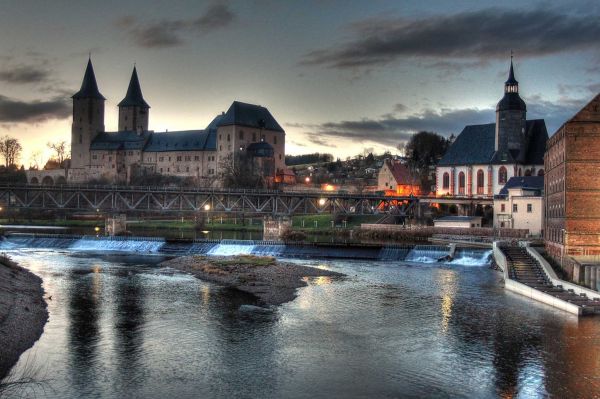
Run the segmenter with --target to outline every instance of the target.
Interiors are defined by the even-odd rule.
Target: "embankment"
[[[34,344],[42,334],[44,326],[48,318],[47,306],[43,296],[42,280],[38,277],[6,258],[1,258],[0,263],[0,380],[6,376],[11,368],[17,361],[20,355]]]

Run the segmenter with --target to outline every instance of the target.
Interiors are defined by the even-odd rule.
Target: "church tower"
[[[516,150],[517,153],[525,144],[526,112],[526,105],[519,95],[519,91],[518,82],[515,78],[512,57],[511,55],[511,61],[508,79],[505,83],[504,92],[504,96],[497,105],[496,112],[495,150],[501,152]]]
[[[121,131],[139,131],[137,130],[147,131],[149,124],[149,109],[150,107],[144,99],[142,93],[135,65],[134,67],[131,78],[125,98],[118,104],[119,108],[119,119],[118,130]]]
[[[99,91],[96,80],[91,60],[91,57],[88,62],[80,90],[72,96],[73,102],[73,115],[71,145],[71,168],[80,168],[87,167],[90,163],[90,144],[97,134],[104,131],[104,121],[105,99]]]

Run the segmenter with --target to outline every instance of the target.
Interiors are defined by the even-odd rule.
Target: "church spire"
[[[71,97],[75,99],[82,98],[91,98],[105,100],[105,99],[99,91],[94,72],[90,55],[80,90]]]
[[[126,95],[124,99],[117,105],[120,107],[130,107],[130,106],[146,108],[150,108],[150,107],[143,97],[137,73],[136,67],[134,66],[132,74]]]
[[[505,83],[505,93],[518,93],[518,82],[515,78],[514,74],[513,59],[512,50],[511,53],[511,60],[510,64],[509,75],[507,80]]]

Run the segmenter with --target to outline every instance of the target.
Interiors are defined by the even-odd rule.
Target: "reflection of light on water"
[[[309,285],[316,285],[318,286],[323,285],[327,285],[332,283],[332,281],[331,277],[327,276],[319,276],[317,277],[304,277],[303,276],[302,281],[306,282]]]
[[[94,300],[98,301],[100,297],[101,289],[101,281],[102,277],[101,274],[102,268],[100,264],[94,264],[91,269],[92,269],[93,273],[92,278],[92,292]]]
[[[440,269],[436,276],[437,278],[437,282],[440,288],[442,297],[441,306],[441,314],[442,318],[441,323],[441,328],[444,333],[447,332],[450,319],[452,315],[454,300],[457,289],[457,276],[456,271],[443,269]]]
[[[200,289],[200,297],[202,301],[203,305],[207,305],[209,301],[210,297],[210,287],[207,285],[202,285]]]

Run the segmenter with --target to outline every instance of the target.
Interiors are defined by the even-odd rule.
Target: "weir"
[[[26,248],[39,249],[59,249],[77,252],[104,253],[109,252],[147,254],[170,256],[201,255],[216,256],[246,255],[269,256],[284,258],[315,259],[341,259],[387,261],[403,261],[419,263],[437,263],[440,258],[448,254],[448,247],[431,245],[401,246],[390,245],[307,243],[284,243],[279,241],[227,240],[196,240],[171,242],[161,238],[151,237],[102,237],[88,236],[11,234],[0,241],[0,250],[8,251]],[[460,265],[479,265],[488,264],[491,251],[475,249],[457,249],[453,260],[441,263]]]

